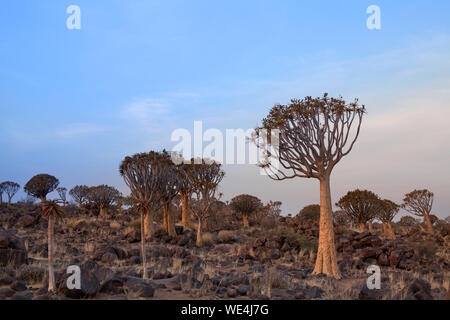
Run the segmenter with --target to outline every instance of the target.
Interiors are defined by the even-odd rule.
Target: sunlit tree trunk
[[[99,215],[100,217],[104,217],[105,213],[104,212],[104,206],[102,205],[100,205],[99,210]]]
[[[369,228],[369,232],[372,233],[373,233],[373,228],[372,221],[369,221],[368,224]]]
[[[334,240],[334,234],[332,216],[332,208],[329,176],[325,176],[320,179],[320,220],[319,243],[316,262],[313,274],[325,274],[329,276],[332,276],[337,279],[342,278],[337,263],[336,252]]]
[[[387,235],[386,223],[384,222],[382,222],[383,234],[386,235]]]
[[[146,256],[145,241],[145,226],[144,228],[145,222],[144,213],[141,213],[141,250],[143,269],[143,279],[147,279]]]
[[[174,236],[176,235],[174,217],[172,212],[170,209],[170,205],[169,203],[164,206],[164,210],[167,221],[167,231],[170,236]]]
[[[361,234],[363,232],[365,232],[365,223],[360,223],[360,230]]]
[[[167,219],[166,212],[167,211],[163,210],[163,231],[164,229],[167,233],[168,232],[168,228]]]
[[[187,207],[188,203],[188,199],[186,194],[182,193],[179,194],[181,194],[182,208],[182,222],[183,228],[185,228],[187,227],[188,217],[187,218],[188,212]]]
[[[197,235],[196,244],[199,248],[202,244],[202,219],[198,218]]]
[[[387,224],[388,230],[388,234],[390,239],[395,240],[396,238],[392,228],[391,221],[388,221]]]
[[[432,234],[433,234],[433,229],[430,216],[429,214],[424,214],[424,218],[427,228],[427,233]]]
[[[144,233],[147,239],[150,239],[154,232],[154,226],[153,221],[154,215],[152,211],[148,210],[147,210],[144,216]]]
[[[49,283],[48,284],[48,291],[51,292],[55,292],[55,279],[53,261],[53,248],[54,250],[53,242],[54,230],[53,226],[54,222],[53,221],[53,217],[50,216],[48,220],[48,270],[49,274],[48,279]]]
[[[11,202],[12,196],[8,195],[8,207],[12,206],[11,205]]]
[[[248,215],[247,213],[243,213],[243,226],[246,228],[250,227],[249,226]]]

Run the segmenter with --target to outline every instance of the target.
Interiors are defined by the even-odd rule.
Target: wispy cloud
[[[107,128],[102,126],[91,124],[81,123],[77,123],[79,124],[72,124],[58,130],[57,133],[58,136],[68,138],[66,137],[71,137],[89,134],[107,131],[109,129]]]

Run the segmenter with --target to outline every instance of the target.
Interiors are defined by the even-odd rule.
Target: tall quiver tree
[[[392,228],[391,222],[399,211],[400,207],[400,206],[389,200],[385,199],[381,201],[381,203],[380,208],[377,214],[377,218],[382,222],[383,228],[383,233],[388,234],[389,238],[395,240],[396,238]]]
[[[370,191],[366,190],[361,190],[357,189],[349,192],[339,200],[336,204],[340,209],[344,210],[354,223],[359,224],[360,228],[360,233],[365,231],[367,222],[375,218],[380,209],[381,203],[379,197],[374,193]]]
[[[66,206],[67,200],[67,188],[63,187],[60,187],[56,189],[60,198],[62,202],[64,207]]]
[[[234,211],[242,214],[243,218],[243,224],[244,228],[248,228],[249,224],[248,217],[253,213],[262,208],[262,203],[260,199],[256,197],[247,194],[243,194],[235,197],[231,200],[230,204]]]
[[[191,209],[198,222],[196,243],[197,247],[202,245],[202,230],[204,221],[209,217],[210,212],[210,208],[215,198],[218,186],[225,174],[221,169],[221,164],[220,164],[209,159],[191,159],[189,174],[189,179],[193,189],[191,205]]]
[[[192,186],[189,179],[189,171],[191,167],[190,164],[186,164],[182,159],[183,162],[177,166],[177,172],[179,176],[180,180],[180,186],[179,193],[181,201],[181,221],[183,228],[187,228],[189,217],[189,209],[188,211],[189,200],[192,194]]]
[[[58,201],[54,201],[44,200],[42,204],[42,216],[48,219],[48,270],[49,274],[48,279],[48,292],[54,292],[56,284],[54,270],[53,254],[54,248],[54,222],[59,220],[63,212],[62,208],[59,206]]]
[[[146,235],[150,236],[153,232],[153,217],[155,212],[161,208],[164,204],[162,200],[161,186],[165,184],[169,175],[172,175],[172,171],[166,163],[161,161],[161,155],[157,152],[152,151],[148,153],[141,153],[125,157],[120,166],[119,171],[125,182],[131,192],[131,196],[137,204],[135,206],[141,217],[141,251],[143,267],[143,279],[147,278],[145,243]]]
[[[415,190],[405,195],[403,201],[402,208],[411,213],[417,216],[423,217],[427,227],[427,231],[429,234],[433,234],[432,222],[430,216],[433,204],[434,194],[426,189],[421,190]]]
[[[324,274],[338,278],[342,278],[337,264],[332,215],[332,207],[330,185],[330,178],[333,169],[338,162],[351,151],[359,135],[360,128],[365,110],[364,106],[358,106],[358,100],[347,104],[342,98],[331,98],[325,93],[323,97],[313,98],[309,97],[299,100],[294,98],[289,105],[275,105],[263,121],[261,127],[255,128],[255,141],[257,146],[267,153],[267,157],[261,162],[260,166],[265,169],[269,177],[275,180],[284,180],[298,177],[319,179],[320,185],[320,221],[319,244],[316,262],[313,274]],[[278,150],[270,150],[274,143],[271,139],[264,139],[268,132],[270,137],[275,129],[279,132],[279,137],[274,141],[278,143]],[[281,168],[277,165],[281,163]]]
[[[4,188],[4,184],[2,183],[0,183],[0,205],[4,204],[3,203],[3,198]]]
[[[3,188],[3,192],[4,192],[7,194],[8,198],[8,208],[11,204],[11,201],[13,197],[17,192],[20,188],[20,185],[14,182],[8,181],[3,183],[2,184]]]

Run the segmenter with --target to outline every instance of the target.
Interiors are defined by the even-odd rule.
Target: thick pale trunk
[[[360,230],[361,234],[363,232],[365,232],[365,223],[360,223]]]
[[[163,212],[163,228],[167,233],[168,231],[167,217],[167,213],[164,209]]]
[[[325,274],[333,277],[337,279],[341,279],[341,275],[337,263],[332,216],[331,194],[329,177],[323,177],[320,181],[320,219],[319,242],[316,263],[312,274]]]
[[[166,212],[167,222],[167,231],[170,236],[174,236],[176,235],[175,226],[174,216],[173,215],[172,210],[170,210],[170,204],[166,204],[164,207],[164,211]]]
[[[144,233],[147,239],[150,239],[154,232],[153,223],[153,212],[147,211],[144,216]]]
[[[387,235],[386,223],[384,222],[382,222],[383,234],[386,235]]]
[[[10,207],[12,198],[12,196],[8,195],[8,207]]]
[[[144,215],[145,214],[141,213],[141,252],[143,268],[143,279],[147,279],[146,257],[145,240],[145,226],[144,228],[145,222]]]
[[[198,220],[197,235],[196,244],[199,248],[202,244],[202,221],[203,220],[199,219]]]
[[[371,221],[369,221],[368,224],[369,228],[369,232],[372,233],[373,233],[373,226]]]
[[[187,208],[188,204],[188,199],[186,194],[182,193],[181,192],[182,210],[182,224],[183,228],[185,228],[187,227],[188,219],[187,214],[188,216],[188,212]]]
[[[248,215],[247,213],[243,213],[243,226],[246,228],[250,227],[249,226]]]
[[[427,227],[427,233],[432,234],[433,234],[433,229],[431,221],[430,216],[429,214],[425,214],[424,217],[425,222]]]
[[[388,234],[390,239],[395,240],[396,238],[392,228],[391,221],[388,221],[387,224],[388,230]]]
[[[48,270],[49,274],[48,279],[49,283],[48,284],[48,291],[51,292],[55,292],[55,279],[53,263],[53,217],[49,217],[48,224]]]
[[[99,213],[100,217],[105,217],[106,215],[106,209],[105,211],[103,204],[102,206],[101,204]]]

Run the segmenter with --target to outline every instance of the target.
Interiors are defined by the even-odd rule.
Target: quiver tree
[[[191,159],[189,174],[189,179],[192,186],[191,209],[198,222],[197,231],[197,237],[196,242],[197,246],[202,246],[202,226],[205,220],[209,217],[211,205],[215,199],[218,186],[224,176],[224,172],[221,170],[221,166],[220,164],[208,159],[196,159],[198,160]]]
[[[230,205],[235,212],[242,214],[243,220],[243,225],[245,228],[249,228],[249,223],[248,218],[249,216],[262,208],[262,203],[260,199],[251,195],[243,194],[237,196],[232,199]]]
[[[301,100],[293,99],[289,105],[275,105],[262,122],[262,126],[255,129],[254,142],[266,155],[260,165],[273,180],[284,180],[298,177],[319,179],[320,185],[320,221],[319,244],[316,262],[313,274],[325,274],[337,278],[341,278],[337,263],[332,216],[332,207],[330,187],[330,177],[333,169],[338,162],[351,151],[358,137],[363,116],[365,112],[364,106],[358,106],[358,100],[347,104],[342,98],[331,98],[326,95],[316,98],[307,97]]]
[[[53,191],[57,188],[59,184],[59,180],[55,177],[47,174],[39,174],[30,179],[24,187],[24,191],[31,196],[32,196],[41,200],[41,202],[45,201],[48,194]]]
[[[80,209],[82,209],[86,203],[89,190],[89,187],[85,185],[78,185],[74,187],[69,191],[69,194],[76,203]]]
[[[375,218],[380,209],[380,200],[378,196],[374,193],[370,191],[366,190],[361,190],[357,189],[349,192],[336,203],[336,206],[345,211],[349,217],[353,220],[354,223],[359,224],[360,228],[360,232],[364,232],[367,222]]]
[[[67,200],[67,188],[63,187],[60,187],[56,189],[59,196],[62,202],[64,207],[66,206]]]
[[[4,189],[4,185],[2,182],[0,185],[0,205],[4,204],[3,203],[3,197]]]
[[[182,225],[185,229],[187,227],[189,218],[188,216],[189,212],[188,207],[188,203],[193,191],[192,186],[189,179],[189,171],[191,167],[190,164],[182,163],[177,166],[177,172],[179,176],[180,180],[180,187],[179,192],[181,203],[181,219]]]
[[[392,228],[391,222],[399,211],[400,207],[400,206],[393,202],[389,200],[386,199],[381,201],[381,204],[379,210],[377,214],[377,218],[382,222],[383,229],[383,233],[388,235],[390,239],[391,239],[395,240],[396,238]]]
[[[54,222],[59,220],[63,212],[62,208],[59,206],[58,201],[43,200],[42,205],[42,216],[48,219],[48,270],[49,274],[48,279],[48,292],[54,292],[56,283],[55,280],[53,257],[54,243]]]
[[[347,213],[343,210],[338,210],[334,212],[333,213],[333,218],[334,226],[338,227],[342,227],[348,225],[350,221],[350,218]]]
[[[20,185],[14,182],[8,181],[2,183],[0,188],[2,188],[2,191],[6,193],[8,197],[8,206],[12,205],[11,204],[11,201],[13,197],[17,192],[20,188]]]
[[[413,214],[417,216],[423,217],[427,227],[427,232],[431,234],[433,233],[433,229],[431,220],[430,215],[433,203],[434,194],[428,190],[424,189],[425,190],[415,190],[405,195],[403,201],[402,208],[409,212],[409,213]]]
[[[140,213],[141,219],[141,251],[143,267],[143,278],[147,279],[145,244],[145,235],[151,236],[153,233],[153,221],[154,213],[165,205],[163,199],[165,186],[167,182],[171,180],[174,175],[173,168],[165,161],[161,161],[162,158],[166,158],[167,151],[160,153],[152,151],[148,153],[141,153],[125,157],[120,166],[119,171],[131,193],[130,197],[134,198],[136,205],[133,207]]]
[[[93,187],[89,188],[87,195],[87,199],[92,207],[98,210],[100,216],[103,217],[106,215],[105,211],[110,208],[112,208],[117,201],[121,194],[116,188],[110,186],[104,185],[100,185]]]

